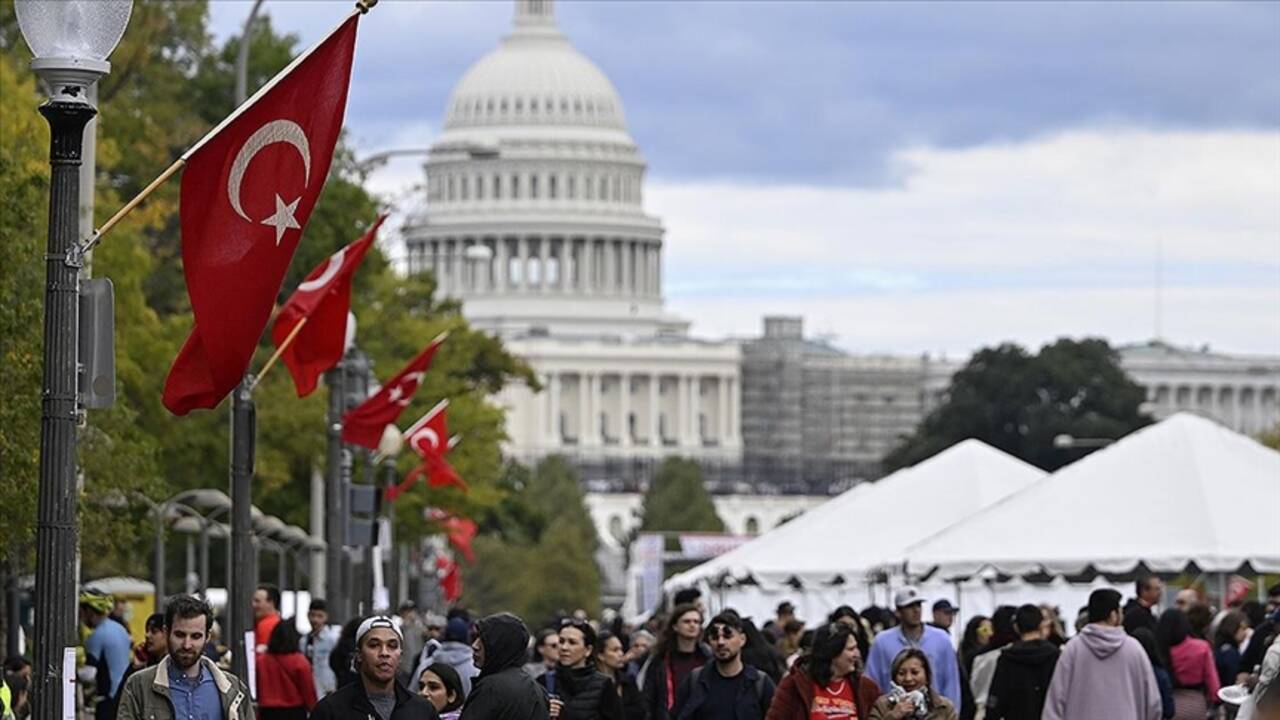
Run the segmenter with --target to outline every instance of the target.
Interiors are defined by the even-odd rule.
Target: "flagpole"
[[[72,254],[78,258],[91,251],[115,225],[138,206],[154,191],[187,163],[191,156],[229,124],[246,112],[264,95],[278,84],[293,70],[353,17],[366,14],[380,0],[357,0],[355,8],[325,36],[302,53],[216,126],[208,132],[163,172],[127,203],[80,245],[72,250]]]
[[[251,391],[256,388],[262,379],[282,355],[306,324],[310,317],[304,316],[291,330],[274,352],[265,363],[250,386]]]

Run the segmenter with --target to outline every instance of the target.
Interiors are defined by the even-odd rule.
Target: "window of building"
[[[591,176],[586,176],[584,180],[585,200],[594,200],[594,183]]]
[[[613,192],[612,197],[614,202],[621,202],[621,186],[619,177],[615,175],[612,184],[612,190]]]
[[[480,175],[476,175],[474,179],[474,184],[476,192],[476,200],[480,201],[484,199],[484,178]]]
[[[520,199],[520,178],[519,174],[513,174],[511,176],[511,199],[516,200]]]
[[[530,198],[535,200],[539,198],[539,176],[536,174],[531,174],[530,179]]]
[[[566,197],[571,200],[576,199],[576,176],[572,175],[568,175],[566,179]]]
[[[601,201],[608,201],[608,176],[601,176],[600,180],[599,197]]]
[[[456,199],[456,184],[454,176],[450,175],[447,181],[447,200],[451,202]]]
[[[757,535],[759,532],[759,520],[754,516],[750,516],[746,519],[745,526],[745,532],[749,535]]]
[[[553,174],[548,177],[548,198],[553,200],[557,198],[557,176]]]
[[[464,175],[459,177],[460,193],[460,198],[463,202],[469,199],[469,176]]]

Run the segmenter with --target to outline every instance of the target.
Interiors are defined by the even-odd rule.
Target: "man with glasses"
[[[770,677],[756,668],[745,664],[742,659],[742,650],[746,642],[741,619],[735,611],[727,610],[713,618],[704,635],[706,642],[711,646],[714,663],[693,670],[679,687],[672,715],[677,720],[763,720],[772,701],[775,685]]]

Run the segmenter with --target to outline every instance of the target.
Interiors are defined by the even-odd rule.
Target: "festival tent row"
[[[1226,573],[1280,573],[1280,453],[1204,418],[1182,412],[1152,426],[1139,430],[905,550],[899,558],[908,575],[947,581],[989,574],[1015,577],[1129,575],[1144,568],[1158,573],[1216,573],[1224,585]]]
[[[910,468],[902,469],[874,483],[863,483],[794,519],[729,552],[669,579],[663,586],[668,593],[684,587],[701,587],[712,610],[730,606],[751,617],[770,617],[776,604],[785,598],[796,604],[798,616],[814,620],[841,603],[862,607],[875,602],[884,604],[892,589],[877,570],[900,557],[908,546],[1044,478],[1045,472],[977,440],[966,440]],[[933,597],[956,597],[954,587],[927,589]]]

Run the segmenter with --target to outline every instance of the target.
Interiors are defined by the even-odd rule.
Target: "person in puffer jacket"
[[[529,631],[520,618],[508,613],[501,613],[484,618],[477,624],[473,646],[475,661],[480,671],[474,680],[473,688],[464,705],[460,720],[549,720],[549,701],[545,691],[522,669],[527,656],[530,637]]]
[[[596,632],[588,622],[569,618],[563,622],[559,631],[559,659],[555,669],[540,676],[538,682],[548,693],[550,701],[550,715],[553,720],[623,720],[623,712],[620,698],[613,680],[596,669],[594,658]]]

